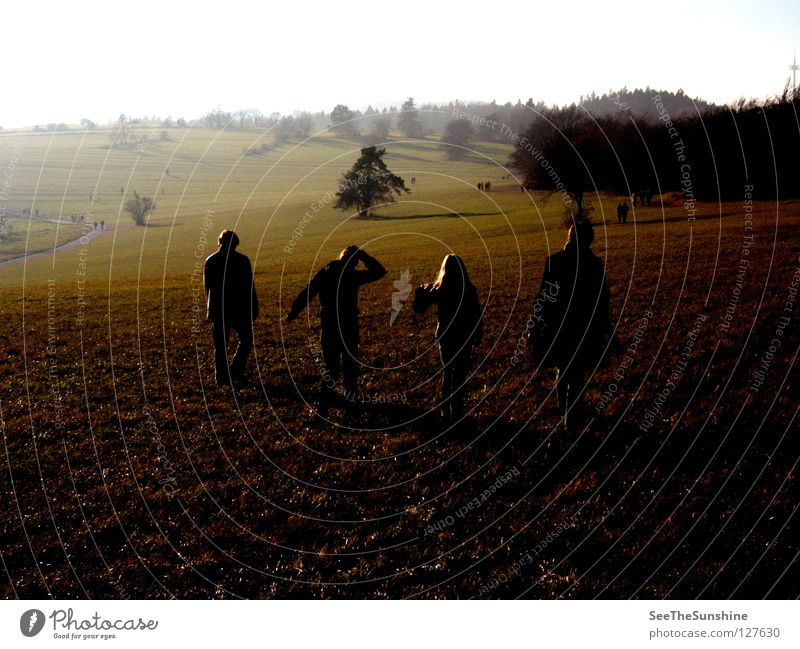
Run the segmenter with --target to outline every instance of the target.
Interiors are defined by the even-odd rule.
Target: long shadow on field
[[[631,219],[631,223],[638,225],[658,224],[680,222],[686,221],[686,216],[679,216],[659,217],[657,216],[653,218],[639,218]],[[698,221],[707,220],[715,220],[721,218],[739,216],[741,214],[733,212],[728,213],[724,212],[720,214],[697,215],[694,219]]]
[[[313,148],[322,146],[340,149],[344,143],[354,146],[354,150],[362,148],[367,145],[356,139],[350,138],[333,138],[323,136],[319,137],[314,137],[306,141],[300,143],[300,146]],[[277,150],[278,146],[273,150]]]
[[[432,218],[444,217],[448,217],[452,218],[457,217],[494,216],[500,214],[500,212],[493,211],[491,212],[463,212],[459,213],[455,212],[447,212],[415,215],[395,216],[389,216],[373,215],[369,218],[372,220],[408,220]]]
[[[397,151],[389,151],[386,156],[391,159],[398,160],[427,163],[431,163],[433,161],[429,158],[424,158],[396,152]]]
[[[404,403],[360,403],[349,401],[345,399],[336,399],[325,407],[316,408],[317,421],[320,425],[324,425],[325,420],[351,427],[351,432],[361,434],[369,434],[375,432],[384,432],[388,429],[394,429],[410,427],[420,427],[427,428],[430,424],[431,415],[423,408],[410,406]]]

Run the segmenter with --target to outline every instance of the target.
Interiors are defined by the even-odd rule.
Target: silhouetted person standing
[[[357,356],[359,341],[359,326],[358,291],[362,285],[379,280],[386,275],[386,270],[379,262],[357,246],[351,245],[344,249],[338,258],[319,270],[309,284],[297,295],[286,320],[292,322],[315,297],[319,296],[320,306],[321,344],[326,373],[323,377],[323,403],[327,403],[333,395],[331,383],[337,381],[341,369],[348,398],[353,400],[358,396],[357,379]],[[357,269],[359,262],[363,263],[365,269]]]
[[[622,202],[620,205],[621,221],[622,225],[627,223],[627,218],[629,210],[629,206],[628,206],[627,202]]]
[[[610,337],[609,304],[610,297],[603,262],[589,249],[595,235],[590,221],[581,221],[571,227],[564,250],[548,257],[533,312],[533,348],[536,360],[544,367],[555,367],[557,371],[556,385],[560,414],[567,425],[567,415],[579,401],[585,386],[587,372],[603,365]]]
[[[470,280],[463,260],[455,255],[446,255],[443,261],[436,281],[416,288],[413,306],[414,312],[421,313],[435,303],[438,308],[438,321],[436,336],[440,349],[443,371],[441,398],[444,420],[451,422],[459,420],[463,415],[466,384],[472,347],[479,343],[483,334],[482,313],[476,289]]]
[[[236,251],[239,239],[235,232],[226,229],[221,232],[218,239],[218,250],[206,259],[204,271],[204,284],[207,301],[207,319],[212,322],[215,351],[215,379],[218,386],[229,385],[242,379],[245,371],[247,359],[253,345],[253,322],[258,316],[258,304],[251,264],[248,257]],[[227,349],[231,328],[237,332],[238,344],[230,365],[228,365]]]

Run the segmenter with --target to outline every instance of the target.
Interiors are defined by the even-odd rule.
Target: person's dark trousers
[[[445,417],[451,421],[458,420],[463,416],[467,377],[469,368],[470,350],[469,345],[451,347],[447,345],[441,345],[440,350],[443,365],[442,388],[441,396],[442,406]]]
[[[215,349],[215,380],[218,385],[228,385],[232,380],[236,380],[242,377],[245,371],[247,359],[253,346],[253,331],[251,322],[237,323],[214,321],[212,324]],[[238,340],[236,350],[229,366],[228,364],[227,355],[227,347],[231,329],[236,331]]]
[[[323,394],[329,395],[342,370],[347,399],[355,399],[358,394],[357,380],[358,376],[358,365],[357,356],[359,341],[359,335],[358,324],[339,325],[338,323],[333,323],[322,328],[321,344],[324,362],[327,373],[322,379]]]

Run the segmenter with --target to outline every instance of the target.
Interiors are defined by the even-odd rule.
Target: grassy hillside
[[[612,313],[621,347],[609,368],[596,371],[585,398],[592,417],[577,431],[558,431],[551,371],[532,365],[523,337],[546,255],[563,246],[561,200],[521,192],[504,167],[509,148],[482,144],[464,161],[446,162],[435,141],[390,143],[386,162],[413,190],[366,221],[332,210],[330,192],[358,154],[359,144],[323,136],[250,155],[242,153],[272,138],[261,133],[172,129],[166,142],[155,132],[140,148],[110,149],[104,131],[0,136],[0,165],[18,156],[7,198],[10,210],[31,207],[54,217],[84,212],[107,226],[87,244],[0,267],[0,341],[9,361],[0,367],[0,424],[3,433],[1,490],[9,504],[0,515],[0,594],[7,597],[413,597],[746,597],[797,596],[794,474],[797,458],[797,286],[800,281],[800,205],[756,203],[752,214],[740,204],[700,205],[694,222],[678,201],[635,210],[626,226],[616,225],[615,196],[594,196],[595,250],[604,260],[612,293]],[[369,404],[334,408],[322,419],[311,408],[319,386],[316,308],[289,326],[283,319],[291,301],[315,270],[350,242],[362,245],[388,268],[388,278],[362,289],[361,388]],[[408,269],[413,285],[431,280],[448,251],[464,257],[485,309],[486,335],[475,355],[468,400],[469,419],[448,430],[434,418],[441,362],[433,342],[434,314],[414,315],[407,303],[391,327],[393,281]],[[234,227],[254,265],[261,308],[251,369],[254,386],[233,392],[213,386],[213,348],[196,273],[222,227]],[[137,227],[120,207],[134,189],[158,203],[148,227]],[[478,192],[476,182],[489,180],[493,191]],[[53,245],[52,233],[40,237],[44,251]],[[689,341],[684,370],[673,376]],[[292,235],[308,212],[302,236]]]

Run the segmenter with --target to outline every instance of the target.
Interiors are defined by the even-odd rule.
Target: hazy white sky
[[[4,127],[62,122],[76,123],[84,116],[101,123],[120,114],[196,117],[218,105],[227,110],[256,107],[264,112],[330,109],[338,102],[354,108],[398,102],[411,95],[419,102],[459,99],[513,101],[530,97],[550,103],[569,103],[583,94],[627,87],[683,88],[688,94],[723,103],[743,95],[762,98],[779,92],[788,78],[793,49],[800,44],[800,2],[710,1],[602,2],[507,0],[500,2],[438,2],[434,0],[346,0],[183,2],[136,0],[117,2],[7,0],[0,11],[0,125]]]

